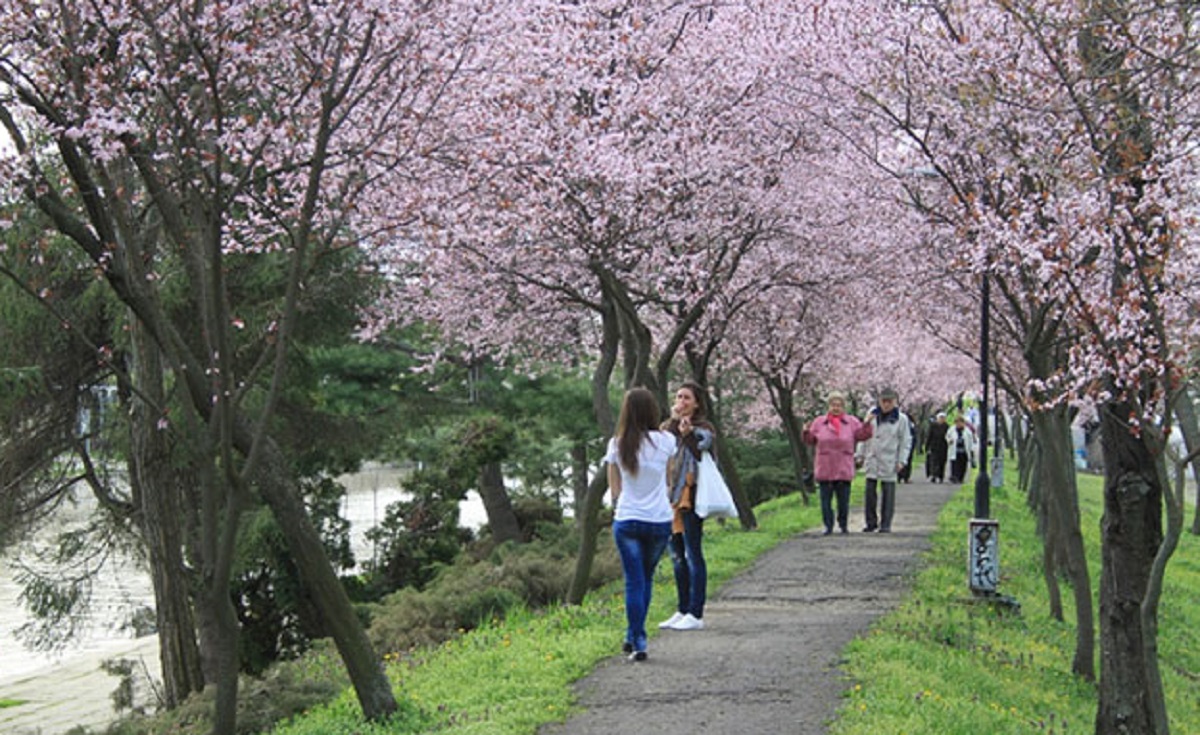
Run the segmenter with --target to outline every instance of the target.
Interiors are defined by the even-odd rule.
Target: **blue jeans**
[[[684,532],[672,534],[670,543],[678,600],[678,611],[702,619],[706,600],[707,570],[702,548],[703,520],[692,509],[681,510]]]
[[[839,527],[843,531],[847,530],[848,518],[848,511],[850,496],[850,481],[819,481],[819,490],[822,516],[826,532],[831,532],[834,526],[834,519],[833,501],[836,495],[837,505],[836,521]]]
[[[652,596],[654,571],[666,548],[671,532],[671,522],[654,523],[634,520],[614,521],[613,528],[614,540],[621,559],[625,580],[625,603],[627,622],[625,642],[632,645],[634,651],[645,651],[647,647],[647,635],[645,624]]]

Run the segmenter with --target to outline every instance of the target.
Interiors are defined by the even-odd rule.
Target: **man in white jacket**
[[[898,409],[898,396],[892,388],[881,391],[877,405],[871,411],[867,419],[875,425],[873,437],[858,447],[860,461],[865,470],[865,532],[890,532],[895,508],[895,497],[898,474],[905,466],[912,446],[912,434],[908,417]]]

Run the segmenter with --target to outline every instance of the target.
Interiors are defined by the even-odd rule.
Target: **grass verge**
[[[1006,614],[986,605],[972,604],[966,582],[967,520],[974,510],[971,482],[942,509],[932,547],[906,601],[848,647],[845,669],[853,683],[830,733],[834,735],[945,733],[1094,733],[1097,689],[1070,673],[1074,647],[1074,610],[1070,593],[1064,588],[1064,622],[1052,620],[1040,566],[1041,544],[1023,495],[1013,490],[997,490],[991,497],[992,514],[1000,523],[1000,593],[1017,598],[1021,605],[1020,615]],[[1169,565],[1159,617],[1159,654],[1172,732],[1200,733],[1200,611],[1194,591],[1200,587],[1200,538],[1186,533]],[[1100,517],[1103,509],[1102,477],[1080,476],[1081,517],[1094,597],[1098,590]]]

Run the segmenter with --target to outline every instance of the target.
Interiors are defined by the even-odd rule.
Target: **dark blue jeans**
[[[700,518],[692,509],[681,511],[684,532],[671,534],[671,549],[678,600],[678,611],[702,619],[706,600],[707,570],[702,547],[703,525],[704,519]]]
[[[833,506],[833,501],[836,495],[837,506],[836,519],[839,528],[843,531],[847,530],[848,518],[848,511],[851,485],[850,481],[819,481],[819,490],[822,516],[826,532],[832,531],[835,521]]]
[[[634,520],[614,521],[613,528],[614,540],[621,559],[625,581],[625,603],[627,622],[625,642],[631,644],[635,651],[645,651],[647,647],[646,619],[652,596],[654,571],[666,548],[671,532],[671,522],[655,523]]]

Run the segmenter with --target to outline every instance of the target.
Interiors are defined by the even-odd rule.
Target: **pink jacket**
[[[816,447],[815,457],[814,478],[818,481],[848,481],[853,479],[856,473],[854,452],[856,443],[870,439],[873,435],[873,425],[869,423],[864,424],[856,417],[844,413],[841,417],[840,431],[835,431],[827,414],[814,419],[810,426],[804,430],[802,437],[805,443]]]

